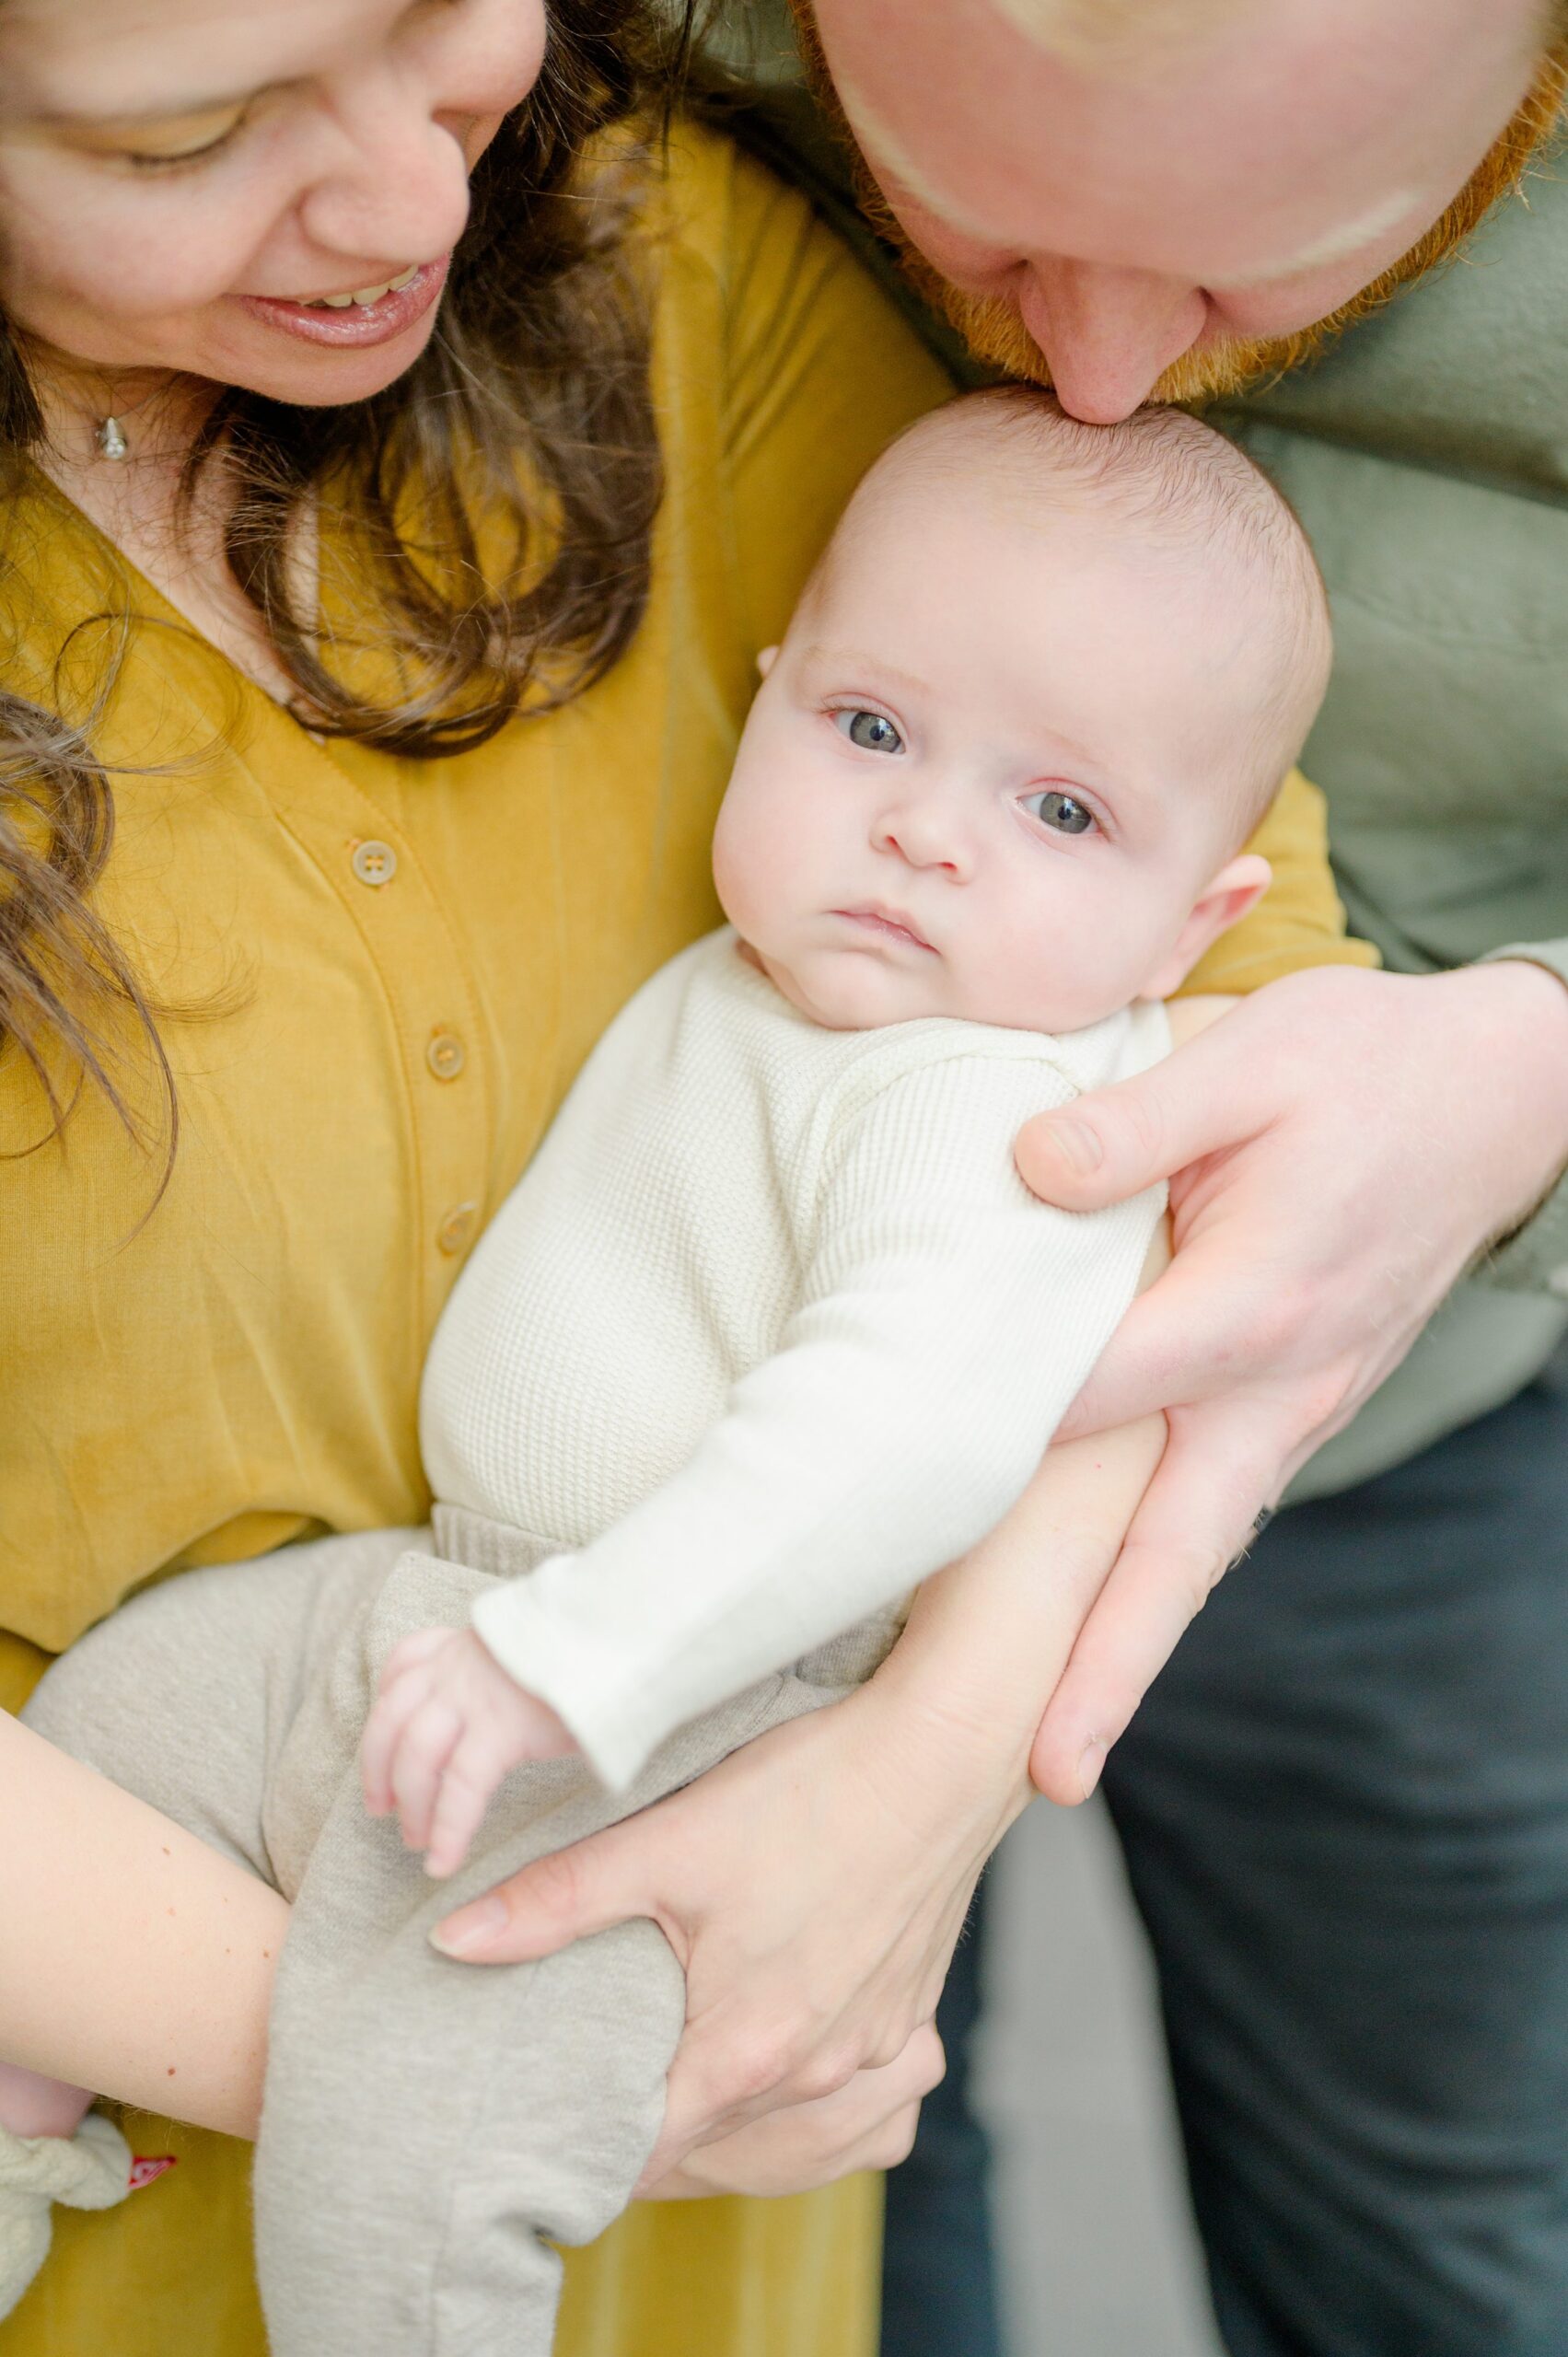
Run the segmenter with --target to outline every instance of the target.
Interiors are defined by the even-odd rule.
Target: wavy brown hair
[[[648,148],[685,52],[688,21],[657,0],[550,0],[548,49],[539,83],[480,159],[436,335],[413,367],[373,400],[333,408],[295,408],[232,389],[218,400],[186,468],[186,496],[218,452],[238,492],[226,532],[226,560],[294,683],[297,714],[315,730],[425,759],[481,746],[519,712],[552,709],[598,679],[628,645],[645,608],[662,471],[649,383],[649,306],[631,245]],[[115,836],[113,784],[65,674],[80,675],[82,631],[62,651],[49,703],[0,687],[0,1055],[23,1057],[41,1086],[49,1119],[34,1146],[59,1133],[85,1086],[101,1091],[131,1134],[175,1153],[179,1108],[157,1016],[130,957],[91,905]],[[357,570],[360,631],[398,651],[404,690],[395,703],[373,701],[343,678],[300,598],[291,558],[300,526],[318,510],[343,526]],[[44,431],[23,347],[0,313],[0,496],[17,485]],[[151,1064],[156,1112],[134,1105],[127,1074]],[[25,566],[6,560],[0,598],[26,598]]]

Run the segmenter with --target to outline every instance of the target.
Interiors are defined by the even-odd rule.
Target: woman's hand
[[[650,2186],[695,2150],[770,2111],[818,2103],[849,2087],[860,2073],[896,2066],[915,2030],[930,2021],[983,1861],[1027,1797],[1027,1737],[1002,1764],[909,1708],[891,1707],[875,1683],[843,1701],[769,1733],[656,1806],[534,1864],[450,1920],[441,1945],[468,1962],[533,1958],[626,1918],[648,1916],[661,1926],[688,1978],[687,2027],[670,2078],[664,2128],[644,2179]]]
[[[1293,1474],[1389,1374],[1475,1253],[1533,1210],[1568,1160],[1568,991],[1547,970],[1511,960],[1424,980],[1330,968],[1272,983],[1151,1072],[1030,1124],[1018,1140],[1018,1166],[1037,1193],[1069,1209],[1094,1209],[1169,1178],[1175,1255],[1170,1271],[1132,1307],[1063,1428],[1082,1434],[1163,1407],[1171,1427],[1167,1454],[1045,1717],[1031,1764],[1040,1789],[1063,1803],[1081,1799],[1185,1628]]]
[[[931,2064],[933,2044],[916,2036],[930,2021],[980,1869],[1028,1796],[1027,1759],[1040,1716],[1164,1444],[1161,1420],[1052,1452],[1008,1520],[964,1561],[921,1589],[905,1634],[872,1683],[842,1701],[770,1733],[658,1805],[532,1866],[447,1921],[443,1945],[475,1964],[530,1959],[626,1918],[649,1916],[662,1927],[688,1977],[688,2025],[671,2075],[664,2130],[644,2181],[651,2186],[681,2163],[699,2180],[726,2162],[717,2142],[746,2123],[797,2107],[828,2107],[781,2130],[783,2146],[733,2144],[730,2155],[793,2150],[827,2129],[896,2139],[911,2124],[912,2080]],[[863,2107],[889,2106],[867,2129]]]

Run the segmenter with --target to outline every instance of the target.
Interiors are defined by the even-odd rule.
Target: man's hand
[[[378,1695],[361,1738],[361,1771],[366,1807],[372,1817],[398,1813],[407,1846],[424,1849],[429,1875],[445,1878],[462,1864],[492,1795],[511,1769],[526,1760],[557,1758],[577,1748],[557,1713],[515,1683],[472,1631],[435,1628],[407,1638],[387,1657]]]
[[[1171,1433],[1166,1455],[1043,1720],[1030,1764],[1039,1789],[1063,1804],[1082,1799],[1180,1634],[1296,1469],[1387,1377],[1476,1252],[1529,1214],[1568,1161],[1568,991],[1545,969],[1510,960],[1423,980],[1329,968],[1269,985],[1151,1072],[1028,1124],[1017,1142],[1018,1167],[1037,1194],[1067,1209],[1094,1209],[1169,1178],[1175,1257],[1167,1273],[1133,1305],[1062,1429],[1067,1435],[1096,1431],[1165,1408]]]

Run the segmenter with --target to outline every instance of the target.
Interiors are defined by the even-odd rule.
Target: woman
[[[938,373],[805,207],[706,134],[681,132],[664,175],[634,126],[657,50],[635,6],[528,0],[332,0],[250,11],[201,0],[6,0],[0,11],[0,296],[9,331],[0,420],[14,476],[6,521],[0,1123],[5,1167],[0,1701],[17,1705],[43,1659],[144,1579],[330,1529],[415,1521],[425,1506],[413,1414],[423,1350],[455,1272],[605,1021],[646,974],[710,921],[706,835],[751,679],[850,484],[890,433],[944,389]],[[667,1924],[691,1969],[693,2023],[664,2162],[708,2140],[672,2191],[807,2184],[896,2154],[933,2062],[906,2027],[928,2014],[974,1873],[1022,1796],[1028,1735],[1105,1549],[1078,1548],[1053,1594],[1019,1580],[1016,1536],[928,1597],[889,1674],[844,1711],[720,1772],[775,1816],[793,1871],[751,1895],[735,1846],[714,1854],[712,1925]],[[0,2046],[8,2056],[242,2132],[253,2118],[278,1902],[0,1722],[8,1769],[1,1803]],[[574,2268],[561,2343],[567,2351],[864,2357],[873,2316],[874,2225],[864,2184],[787,2203],[643,2208]],[[8,2355],[192,2346],[222,2357],[261,2347],[244,2255],[243,2151],[177,2136],[183,2166],[143,2200],[62,2230],[52,2262],[2,2338]],[[807,1966],[826,1984],[818,2026],[735,2084],[724,1999],[795,1987]],[[1306,851],[1304,946],[1239,944],[1251,981],[1326,952],[1321,872]],[[830,1812],[842,1776],[882,1793],[880,1848],[850,1855]],[[1124,1467],[1097,1447],[1074,1515],[1118,1480],[1122,1517],[1149,1457],[1136,1434]]]

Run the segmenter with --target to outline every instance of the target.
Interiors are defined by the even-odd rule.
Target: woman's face
[[[0,0],[0,304],[29,338],[107,374],[166,368],[304,405],[355,401],[379,390],[409,366],[431,334],[451,251],[468,218],[470,172],[504,118],[534,87],[545,50],[544,0]]]

